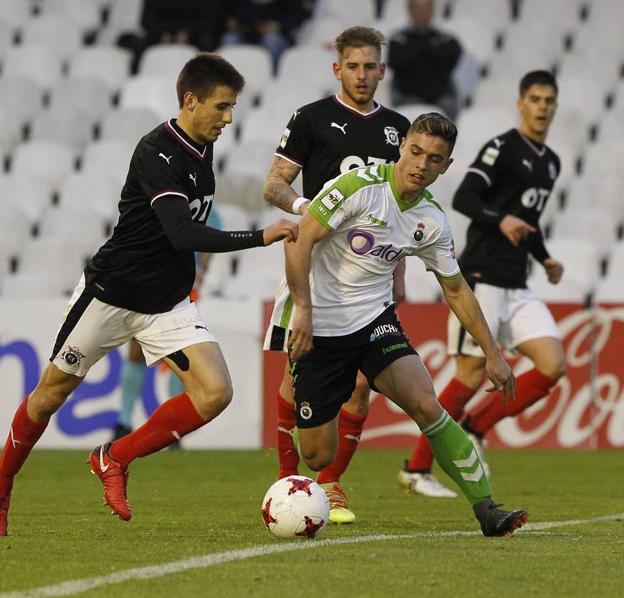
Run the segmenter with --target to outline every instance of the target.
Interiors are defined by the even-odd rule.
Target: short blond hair
[[[376,48],[379,53],[381,53],[381,48],[386,42],[384,35],[379,31],[371,27],[355,26],[345,30],[336,37],[334,45],[339,56],[343,56],[346,48],[358,48],[366,46],[371,46]]]

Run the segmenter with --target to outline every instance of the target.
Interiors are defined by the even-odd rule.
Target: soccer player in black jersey
[[[195,279],[195,252],[223,252],[268,245],[282,239],[294,240],[298,225],[282,219],[260,231],[221,231],[205,226],[216,187],[212,167],[212,147],[224,127],[232,121],[232,110],[245,81],[235,68],[218,55],[203,53],[187,62],[177,80],[180,116],[161,125],[142,138],[134,151],[119,205],[120,217],[111,237],[91,259],[71,299],[47,367],[36,388],[17,409],[0,461],[0,535],[7,535],[7,517],[13,480],[54,414],[83,379],[90,367],[109,351],[135,337],[141,344],[148,366],[164,360],[181,379],[186,391],[164,402],[142,426],[121,440],[98,447],[89,454],[91,469],[103,482],[105,501],[120,519],[129,520],[132,514],[126,495],[127,467],[133,459],[154,453],[218,416],[229,404],[232,394],[229,372],[215,338],[188,297]]]
[[[563,265],[548,254],[538,222],[560,170],[559,158],[545,143],[549,127],[556,111],[558,87],[555,79],[549,71],[531,71],[520,80],[518,105],[520,125],[488,141],[480,151],[455,194],[453,207],[471,218],[466,246],[459,260],[461,270],[475,292],[490,328],[500,344],[529,358],[535,367],[517,377],[516,400],[505,405],[497,392],[466,414],[463,408],[483,383],[485,358],[473,339],[452,316],[449,321],[448,353],[455,356],[457,372],[439,397],[439,401],[455,419],[464,418],[462,423],[481,452],[483,435],[504,417],[516,415],[546,395],[565,372],[565,359],[557,326],[547,306],[532,294],[526,283],[528,256],[532,255],[545,269],[549,282],[557,285],[563,274]],[[421,435],[411,457],[399,473],[399,483],[413,492],[433,496],[455,496],[441,485],[430,473],[433,457],[427,439]]]
[[[405,117],[375,102],[374,96],[378,83],[385,75],[385,66],[381,61],[381,49],[384,39],[380,32],[366,27],[352,27],[341,33],[334,41],[339,60],[333,64],[334,75],[341,83],[340,93],[304,106],[295,111],[287,125],[265,184],[265,199],[286,211],[302,215],[310,201],[322,188],[326,182],[351,169],[371,164],[395,161],[399,159],[399,144],[411,124]],[[367,413],[370,389],[364,376],[360,374],[352,397],[341,409],[339,420],[339,449],[335,461],[319,473],[317,480],[324,488],[330,500],[330,522],[351,523],[356,517],[348,507],[345,494],[338,483],[341,475],[346,469],[357,447]],[[292,439],[296,424],[292,380],[287,370],[277,396],[279,477],[296,474],[299,458]],[[404,297],[404,261],[395,270],[394,298],[399,301]],[[271,335],[284,335],[285,330],[269,330],[267,348],[282,349],[277,337],[271,342]],[[303,196],[299,197],[291,185],[301,171],[303,179]]]

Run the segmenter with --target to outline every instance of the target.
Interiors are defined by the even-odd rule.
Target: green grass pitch
[[[485,538],[478,534],[451,535],[451,531],[474,532],[479,528],[465,499],[435,499],[408,495],[400,490],[395,477],[406,451],[361,451],[357,455],[342,482],[358,519],[353,526],[329,526],[321,539],[344,539],[342,545],[300,540],[307,549],[248,555],[148,579],[132,579],[118,583],[106,582],[81,593],[88,597],[163,596],[257,597],[354,596],[623,596],[624,520],[586,521],[594,518],[624,512],[624,471],[621,452],[490,451],[495,499],[511,508],[521,506],[530,510],[530,523],[581,520],[585,523],[523,531],[510,538]],[[283,544],[265,531],[260,514],[260,501],[277,472],[275,451],[167,451],[133,463],[128,490],[135,517],[129,523],[118,521],[100,501],[101,483],[88,473],[85,451],[35,451],[17,479],[13,495],[8,538],[0,538],[0,596],[13,591],[24,597],[27,590],[149,566],[164,574],[164,563],[252,548],[270,549]],[[388,538],[356,543],[358,536],[416,534],[413,538]]]

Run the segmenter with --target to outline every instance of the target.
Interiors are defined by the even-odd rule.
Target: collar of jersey
[[[176,119],[171,119],[165,123],[165,127],[168,132],[181,144],[184,149],[199,159],[203,159],[206,153],[206,144],[199,144],[189,137],[177,124]]]
[[[337,103],[342,107],[346,109],[354,114],[363,118],[367,118],[375,114],[382,108],[381,104],[374,102],[375,107],[371,111],[367,113],[363,113],[353,108],[347,104],[342,100],[340,98],[338,94],[334,94],[333,99]]]
[[[404,212],[416,206],[424,199],[428,199],[432,197],[427,189],[423,189],[413,202],[406,202],[402,200],[395,186],[394,175],[395,163],[390,163],[388,166],[390,171],[388,178],[395,202],[396,202],[401,212]]]

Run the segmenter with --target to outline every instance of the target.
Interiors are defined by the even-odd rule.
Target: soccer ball
[[[318,483],[311,479],[303,476],[295,475],[280,479],[269,488],[262,502],[262,516],[267,529],[275,536],[279,538],[291,538],[296,537],[313,538],[322,532],[327,523],[329,515],[329,503],[325,493]]]

